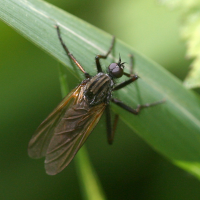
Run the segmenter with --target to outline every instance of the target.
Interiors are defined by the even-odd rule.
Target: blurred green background
[[[42,199],[64,199],[71,200],[82,199],[75,168],[74,161],[61,173],[55,176],[46,175],[44,169],[44,159],[36,160],[30,159],[27,154],[27,145],[32,135],[37,127],[60,101],[61,97],[58,74],[58,63],[45,53],[19,35],[4,23],[0,21],[0,36],[1,40],[0,47],[0,90],[1,94],[0,101],[0,160],[0,199],[4,200],[17,199]],[[154,151],[122,122],[118,124],[115,141],[112,146],[107,145],[104,116],[87,141],[87,146],[91,160],[96,170],[106,195],[108,199],[132,199],[163,200],[174,199],[179,200],[200,199],[200,183],[191,175],[175,166]],[[185,59],[186,46],[179,36],[179,30],[181,18],[179,10],[169,10],[154,0],[127,0],[109,1],[103,0],[99,1],[83,0],[49,0],[49,2],[114,35],[140,52],[160,64],[182,80],[187,73],[190,61]],[[71,90],[80,82],[71,73],[68,77]]]

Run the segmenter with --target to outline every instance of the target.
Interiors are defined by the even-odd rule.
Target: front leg
[[[97,55],[95,58],[97,70],[98,74],[100,72],[102,72],[101,64],[100,63],[100,59],[106,59],[111,52],[114,46],[115,41],[115,37],[113,36],[111,44],[109,50],[108,48],[108,52],[104,55]]]
[[[121,83],[116,85],[112,90],[115,91],[120,89],[128,85],[138,79],[138,76],[136,75],[131,75],[133,76],[129,79]]]

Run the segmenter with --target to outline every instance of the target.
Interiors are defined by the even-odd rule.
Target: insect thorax
[[[110,76],[101,72],[100,72],[89,80],[86,85],[84,94],[86,98],[86,99],[91,106],[97,105],[104,102],[104,103],[108,104],[110,100],[111,96],[112,88],[114,83]]]

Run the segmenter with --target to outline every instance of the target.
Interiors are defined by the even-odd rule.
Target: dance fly
[[[153,103],[152,104],[138,105],[136,109],[130,107],[119,100],[112,97],[112,92],[120,89],[128,85],[138,79],[137,75],[132,73],[132,63],[131,66],[131,72],[129,73],[124,72],[124,64],[119,56],[119,61],[116,63],[111,63],[108,67],[108,73],[103,73],[102,68],[100,63],[100,59],[106,59],[113,49],[115,38],[113,37],[111,45],[108,51],[105,55],[97,55],[95,58],[97,70],[97,74],[93,76],[86,72],[73,55],[72,55],[62,39],[59,26],[56,26],[58,37],[62,46],[69,57],[85,75],[85,80],[68,94],[48,117],[42,122],[29,142],[28,153],[31,158],[38,158],[45,157],[45,165],[46,173],[50,175],[54,175],[62,171],[72,160],[78,151],[82,146],[98,122],[105,110],[108,143],[112,145],[115,130],[118,118],[116,114],[113,126],[111,122],[110,105],[109,103],[112,102],[131,113],[137,115],[141,109],[162,103],[162,101]],[[124,75],[129,79],[116,85],[115,80],[123,76]],[[130,56],[131,60],[133,64],[133,56]]]

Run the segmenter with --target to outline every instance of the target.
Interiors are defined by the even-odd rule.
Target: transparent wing
[[[67,109],[74,101],[82,86],[80,84],[79,86],[70,92],[54,110],[40,125],[32,137],[29,143],[28,148],[28,153],[30,157],[35,158],[40,158],[46,155],[46,152],[49,145],[51,139],[54,133],[55,128],[62,118],[62,117],[65,113]]]
[[[103,103],[97,106],[89,107],[86,102],[83,100],[77,104],[71,105],[66,111],[64,115],[59,123],[56,128],[47,150],[46,154],[45,167],[47,174],[54,175],[58,173],[64,169],[71,161],[74,157],[85,141],[99,120],[102,115],[105,108],[105,104]]]

